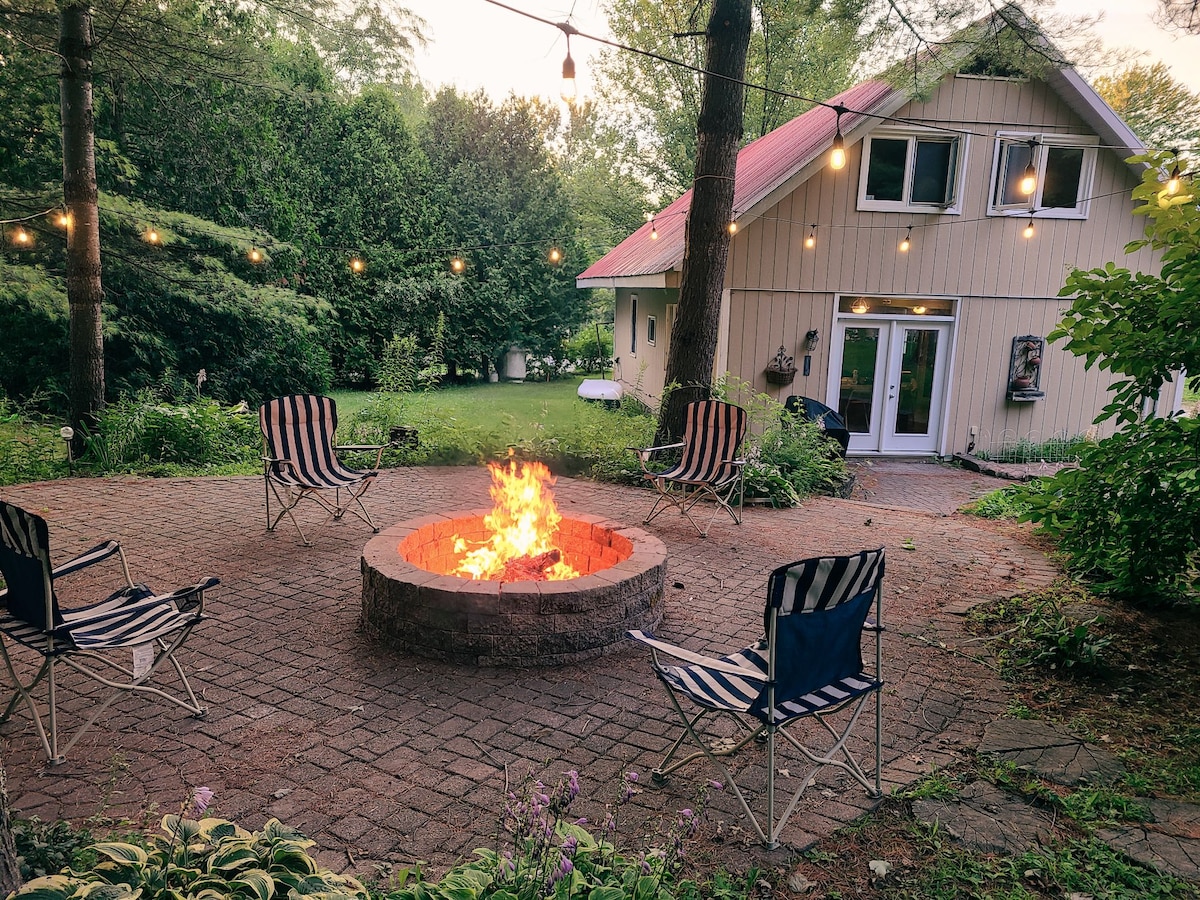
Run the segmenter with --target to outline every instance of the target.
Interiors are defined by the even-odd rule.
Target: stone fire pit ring
[[[560,581],[478,581],[432,572],[417,563],[444,569],[453,534],[475,541],[483,536],[483,518],[490,510],[471,510],[432,515],[391,526],[370,540],[362,553],[362,623],[364,631],[387,645],[428,658],[469,665],[528,667],[568,664],[610,653],[625,645],[624,631],[635,629],[653,630],[662,619],[667,550],[662,541],[642,529],[623,526],[599,516],[573,514],[560,522],[558,543],[566,562],[582,573],[580,578]]]

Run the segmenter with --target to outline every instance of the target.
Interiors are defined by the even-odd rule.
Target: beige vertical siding
[[[677,302],[678,289],[645,288],[637,289],[617,288],[616,293],[616,307],[614,331],[614,379],[620,381],[627,392],[631,392],[650,405],[656,407],[662,391],[669,339],[666,329],[666,304]],[[630,353],[630,295],[638,296],[638,339],[636,352]],[[657,336],[655,345],[648,344],[646,337],[647,316],[655,316],[657,325]]]
[[[838,173],[825,168],[752,222],[748,221],[735,237],[727,283],[731,293],[728,366],[732,374],[782,398],[795,392],[824,399],[836,294],[949,297],[960,301],[945,453],[966,450],[970,426],[977,428],[979,448],[1010,438],[1084,433],[1106,400],[1108,373],[1084,372],[1081,362],[1055,347],[1048,348],[1042,378],[1045,400],[1017,403],[1004,399],[1011,339],[1018,334],[1047,334],[1070,302],[1057,297],[1070,268],[1092,268],[1114,260],[1135,270],[1157,271],[1157,256],[1147,248],[1126,256],[1123,245],[1142,236],[1143,221],[1134,217],[1129,193],[1138,179],[1113,151],[1098,150],[1087,219],[1035,219],[1035,238],[1022,237],[1026,217],[987,216],[995,142],[978,134],[1017,130],[1095,136],[1045,83],[954,77],[946,79],[927,101],[909,104],[896,115],[910,119],[931,119],[977,133],[966,140],[959,215],[862,211],[856,209],[862,144],[850,146],[848,166]],[[783,389],[767,384],[763,369],[782,344],[801,366],[805,331],[817,327],[823,340],[813,356],[812,374]],[[901,255],[896,249],[910,223],[914,224],[912,251]],[[817,223],[817,245],[812,251],[803,247],[812,223]],[[639,291],[644,314],[651,311],[649,291]]]

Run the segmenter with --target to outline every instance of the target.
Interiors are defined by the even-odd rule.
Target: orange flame
[[[555,549],[553,542],[561,519],[550,489],[553,479],[546,466],[538,462],[523,463],[518,470],[516,461],[510,461],[506,467],[494,463],[487,465],[493,481],[490,492],[495,507],[483,520],[491,535],[487,543],[467,553],[453,574],[478,580],[498,580],[505,576],[508,564],[521,560],[533,558]],[[545,580],[565,580],[580,577],[576,570],[561,560],[543,571]],[[455,535],[454,542],[455,553],[466,551],[466,542]]]

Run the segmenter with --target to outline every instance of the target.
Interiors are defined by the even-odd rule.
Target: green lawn
[[[584,377],[578,376],[551,382],[494,383],[454,386],[404,396],[403,408],[417,420],[436,415],[469,421],[472,427],[485,431],[514,429],[514,437],[529,435],[536,425],[560,425],[573,420],[584,403],[577,396],[577,389]],[[329,393],[337,402],[339,418],[344,421],[352,418],[367,406],[372,399],[380,396],[377,392],[355,391],[333,391]]]

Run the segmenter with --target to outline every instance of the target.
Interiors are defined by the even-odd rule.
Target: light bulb
[[[1175,165],[1167,182],[1165,187],[1167,195],[1175,195],[1180,190],[1181,182],[1181,174],[1178,165]]]
[[[728,226],[728,232],[732,235],[737,233],[738,227],[736,221],[731,221]]]
[[[844,146],[844,140],[839,130],[835,137],[830,156],[830,166],[835,170],[839,170],[845,167],[847,160],[846,152]]]
[[[351,271],[357,274],[362,272],[365,268],[365,263],[359,258],[355,257],[350,259],[349,266]]]
[[[927,309],[924,305],[918,305],[914,306],[912,310],[914,314],[918,315],[922,315],[926,313]]]
[[[570,32],[566,34],[567,53],[562,66],[562,83],[560,91],[560,95],[563,101],[570,105],[575,103],[577,93],[575,64],[570,52]]]
[[[59,227],[66,228],[70,223],[70,217],[67,213],[63,212],[58,214],[56,221]]]
[[[911,247],[911,243],[909,239],[905,238],[899,245],[899,251],[907,253]]]
[[[465,261],[460,256],[456,256],[451,259],[450,266],[452,271],[457,274],[463,272],[465,268]]]
[[[810,234],[805,241],[805,247],[808,249],[813,249],[816,243],[814,235]]]
[[[252,248],[249,252],[248,256],[250,261],[253,263],[258,263],[262,260],[262,255],[260,251],[256,248]]]
[[[1036,187],[1036,174],[1031,164],[1027,168],[1019,184],[1019,187],[1022,193],[1027,196],[1032,195]]]
[[[1026,225],[1022,233],[1024,238],[1029,239],[1034,236],[1035,230],[1031,221],[1030,223]]]
[[[549,249],[548,258],[551,263],[556,264],[560,262],[562,258],[562,253],[560,249],[556,247]]]
[[[146,234],[146,240],[150,243],[154,244],[159,242],[159,235],[157,231],[151,228]]]
[[[850,308],[853,313],[861,315],[866,313],[869,308],[865,302],[861,298],[855,302],[855,304]]]
[[[659,236],[656,227],[652,224],[650,235],[650,239],[653,241],[657,240]]]
[[[19,228],[16,233],[14,239],[17,244],[25,245],[29,243],[30,239],[28,233],[23,228]]]

